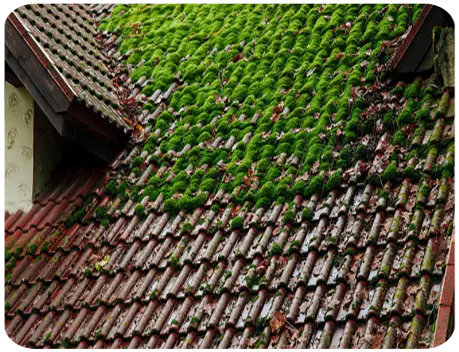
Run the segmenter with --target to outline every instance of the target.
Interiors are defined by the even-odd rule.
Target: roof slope
[[[124,120],[123,115],[120,111],[116,88],[112,81],[112,74],[106,66],[107,59],[101,51],[100,44],[96,41],[97,31],[91,11],[91,5],[79,4],[70,5],[62,4],[33,4],[23,6],[14,11],[9,17],[14,26],[21,34],[43,65],[50,73],[69,100],[76,99],[106,119],[122,128],[131,128]]]
[[[384,68],[392,51],[423,7],[402,5],[117,5],[112,13],[99,8],[108,53],[125,61],[132,77],[118,76],[144,106],[133,144],[111,164],[101,186],[65,226],[55,226],[63,235],[49,236],[29,235],[39,248],[46,239],[50,244],[40,253],[18,251],[16,242],[10,241],[9,278],[6,289],[7,312],[6,331],[13,340],[22,345],[37,346],[158,348],[163,347],[331,347],[428,347],[432,341],[444,268],[447,264],[453,225],[454,99],[436,87],[431,79],[396,85],[387,80]],[[27,267],[27,263],[49,263]]]

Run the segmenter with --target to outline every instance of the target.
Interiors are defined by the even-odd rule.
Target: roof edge
[[[77,96],[71,87],[61,75],[61,74],[53,69],[54,64],[36,41],[30,34],[28,30],[14,12],[12,12],[7,19],[12,25],[18,33],[24,40],[41,64],[47,71],[70,102]],[[8,46],[8,40],[4,43]]]
[[[447,260],[447,264],[441,290],[435,329],[432,347],[436,347],[441,345],[447,341],[452,334],[454,328],[451,323],[454,318],[454,301],[455,279],[454,271],[455,261],[454,249],[455,241],[454,228],[453,233],[451,238]]]
[[[419,31],[429,14],[432,10],[434,6],[428,4],[424,6],[424,7],[413,25],[408,32],[406,37],[396,51],[392,58],[390,63],[392,70],[396,70],[397,67],[400,62]]]

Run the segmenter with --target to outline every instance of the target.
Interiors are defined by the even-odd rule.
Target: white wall
[[[29,210],[32,205],[33,183],[33,164],[34,106],[33,99],[29,93],[23,88],[17,88],[6,82],[5,91],[5,195],[6,199],[5,204],[5,210],[11,213],[19,209],[25,211]]]

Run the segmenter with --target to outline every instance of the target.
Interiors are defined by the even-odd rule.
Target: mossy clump
[[[243,228],[243,221],[242,217],[238,216],[231,221],[230,230],[233,231],[238,230],[242,230]]]
[[[324,189],[324,183],[322,175],[317,175],[310,180],[308,186],[306,187],[305,194],[306,197],[310,197],[315,194],[317,194],[321,195]]]
[[[329,190],[338,189],[341,187],[341,172],[339,171],[335,171],[330,177],[327,182],[326,188]]]
[[[110,180],[107,184],[104,190],[104,192],[106,195],[110,195],[112,196],[116,194],[116,191],[117,189],[115,180]]]
[[[171,256],[169,260],[171,267],[175,268],[179,267],[180,263],[179,262],[179,258],[178,258],[175,256]]]
[[[382,174],[382,178],[384,183],[386,182],[395,181],[397,178],[399,174],[398,171],[396,164],[393,162],[391,162],[385,169]]]
[[[408,178],[412,181],[416,181],[418,180],[420,176],[418,171],[412,166],[407,166],[403,169],[402,173],[402,177],[407,178]]]
[[[296,220],[296,216],[294,212],[292,210],[288,210],[284,215],[282,221],[283,225],[288,225],[294,224]]]
[[[49,248],[51,243],[48,241],[44,241],[44,242],[41,247],[40,250],[40,254],[45,253],[47,252]]]
[[[178,205],[178,201],[175,199],[166,199],[164,202],[164,204],[163,209],[164,213],[168,213],[171,216],[175,215],[179,210]]]
[[[406,145],[406,138],[404,132],[401,130],[399,130],[394,134],[392,142],[393,145],[402,146]]]
[[[66,228],[70,228],[76,224],[79,223],[81,223],[83,219],[86,214],[86,210],[83,208],[77,211],[65,221],[65,224]]]
[[[421,91],[420,84],[419,80],[416,80],[416,81],[409,85],[408,88],[406,88],[404,95],[404,96],[406,99],[417,98],[420,96]]]
[[[147,195],[151,202],[161,194],[165,197],[163,210],[172,217],[182,210],[189,213],[205,205],[208,197],[223,189],[239,207],[245,204],[266,210],[274,204],[291,203],[297,194],[306,198],[340,186],[338,168],[347,169],[360,160],[367,162],[373,157],[372,148],[355,147],[362,136],[373,133],[377,118],[363,116],[372,102],[362,96],[354,97],[353,87],[365,88],[384,80],[378,69],[389,59],[381,48],[383,41],[394,39],[406,31],[414,13],[419,14],[419,7],[393,6],[317,5],[173,5],[117,5],[114,10],[117,15],[104,18],[99,24],[100,28],[116,34],[119,39],[119,49],[126,64],[132,65],[131,78],[133,84],[143,77],[150,79],[141,91],[148,99],[158,89],[163,93],[171,87],[168,103],[158,106],[148,101],[143,107],[148,116],[155,114],[139,134],[147,138],[143,143],[143,153],[135,155],[129,166],[120,163],[127,180],[119,185],[112,179],[105,187],[105,194],[119,197],[122,203],[129,198],[137,203]],[[397,129],[413,122],[415,114],[424,103],[420,98],[425,91],[417,80],[408,87],[399,86],[396,93],[408,100],[405,108],[396,116],[396,110],[383,111],[383,132],[393,133]],[[166,174],[152,176],[145,187],[133,183],[145,170],[145,160]],[[307,174],[303,182],[296,179]],[[325,184],[324,175],[331,175]]]
[[[137,167],[141,165],[144,161],[144,158],[140,156],[138,157],[136,157],[132,162],[132,167]]]
[[[301,214],[301,219],[304,223],[304,221],[308,221],[308,222],[312,221],[313,217],[313,210],[309,208],[304,208]]]
[[[140,218],[146,217],[145,216],[145,207],[141,204],[137,204],[135,208],[134,209],[134,214]]]
[[[95,214],[96,218],[100,220],[101,219],[105,218],[107,211],[107,209],[102,207],[97,207],[95,210]]]
[[[276,242],[272,245],[272,246],[269,253],[271,257],[275,256],[280,255],[282,254],[283,250],[282,246]]]
[[[187,222],[183,224],[180,232],[181,235],[185,234],[189,234],[191,233],[193,229],[193,225],[191,223]]]
[[[123,201],[127,199],[128,197],[128,192],[127,194],[128,186],[128,185],[126,181],[124,181],[118,186],[117,193],[118,197]]]

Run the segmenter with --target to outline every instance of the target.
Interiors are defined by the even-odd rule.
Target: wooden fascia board
[[[106,139],[118,144],[124,143],[128,139],[128,134],[124,133],[120,128],[113,123],[111,123],[108,119],[104,119],[98,115],[92,110],[74,100],[71,104],[67,112],[68,115],[82,123],[86,125],[92,130],[104,137]]]
[[[5,80],[12,85],[18,88],[22,87],[24,86],[22,82],[20,80],[15,74],[9,66],[5,60]]]
[[[79,146],[108,163],[114,158],[119,151],[120,146],[116,143],[106,139],[101,140],[101,136],[84,124],[65,115],[63,127],[63,136],[74,143]]]
[[[57,131],[60,136],[64,137],[107,162],[111,161],[118,151],[121,144],[125,141],[122,137],[127,138],[121,131],[114,131],[118,133],[117,138],[108,138],[104,135],[99,134],[84,123],[65,113],[56,113],[53,108],[44,97],[31,79],[24,71],[22,67],[17,62],[10,52],[8,48],[5,48],[5,57],[8,64],[34,99],[39,108],[40,108]]]
[[[63,123],[62,118],[59,114],[55,112],[53,108],[45,97],[40,89],[35,85],[33,80],[29,77],[22,67],[17,61],[10,51],[7,46],[5,49],[5,59],[15,74],[23,84],[26,89],[33,97],[39,106],[47,116],[52,124],[56,129],[61,136],[63,132]]]

